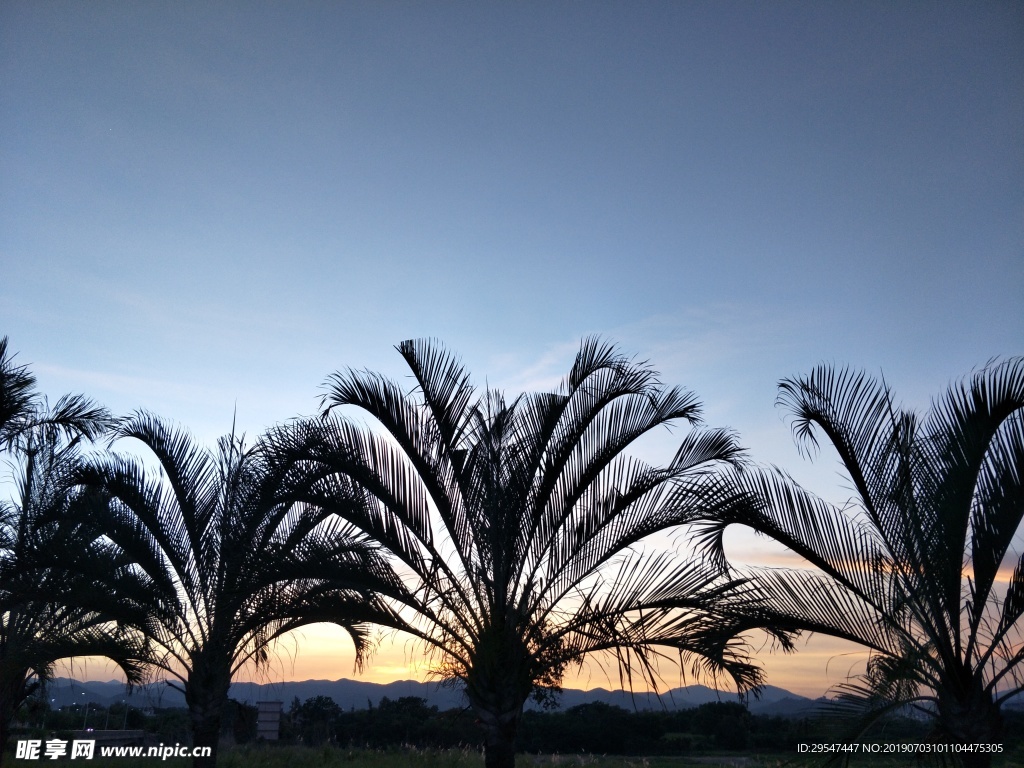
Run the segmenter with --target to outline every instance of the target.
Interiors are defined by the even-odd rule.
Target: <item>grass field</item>
[[[428,749],[376,750],[356,749],[287,747],[283,748],[223,749],[218,756],[218,768],[302,768],[306,766],[323,768],[483,768],[483,756],[477,750],[432,750]],[[523,755],[518,756],[517,765],[526,768],[557,766],[564,768],[584,767],[591,768],[781,768],[785,760],[780,756],[766,758],[743,756],[732,757],[720,756],[706,758],[602,756],[588,755]],[[90,768],[155,768],[160,765],[169,768],[191,768],[191,759],[174,758],[162,761],[157,758],[98,758],[89,762]],[[13,766],[24,762],[14,761]]]
[[[483,768],[483,756],[474,749],[450,750],[417,749],[413,748],[386,750],[350,749],[327,746],[319,748],[296,746],[242,746],[221,749],[218,758],[219,768],[426,768]],[[718,755],[675,757],[645,757],[578,755],[539,755],[521,754],[516,763],[521,768],[557,766],[564,768],[582,767],[591,768],[781,768],[822,765],[818,763],[796,760],[797,755]],[[163,761],[158,758],[97,758],[87,763],[90,768],[191,768],[191,759],[174,758]],[[853,767],[890,768],[918,765],[912,758],[901,759],[861,756],[850,763]],[[1024,757],[1015,755],[997,756],[993,763],[994,768],[1024,768]],[[26,768],[30,762],[12,759],[4,765]]]

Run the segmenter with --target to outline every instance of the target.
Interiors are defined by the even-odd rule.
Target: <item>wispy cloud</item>
[[[792,314],[748,304],[716,303],[686,307],[677,312],[655,314],[639,318],[634,322],[607,328],[598,333],[609,342],[618,344],[624,353],[648,362],[662,373],[666,383],[680,383],[680,374],[705,372],[719,374],[723,368],[752,366],[768,357],[784,357],[795,345],[791,337],[802,327],[799,318]],[[505,353],[492,355],[488,361],[490,375],[497,376],[494,382],[509,392],[545,391],[557,386],[567,372],[581,341],[577,338],[565,338],[549,342],[545,347],[528,355]]]
[[[537,354],[526,357],[510,353],[502,353],[492,356],[488,362],[490,368],[488,374],[491,385],[512,395],[521,393],[553,391],[557,389],[568,371],[579,348],[580,339],[559,341],[550,344]]]

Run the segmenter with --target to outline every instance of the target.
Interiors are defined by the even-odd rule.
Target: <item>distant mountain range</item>
[[[345,679],[335,681],[315,680],[261,684],[235,683],[228,694],[235,700],[251,704],[261,701],[282,701],[286,709],[294,698],[304,701],[315,696],[328,696],[344,709],[363,709],[378,705],[382,698],[419,697],[442,710],[465,707],[467,703],[461,690],[408,680],[382,684]],[[127,692],[124,684],[116,681],[99,682],[57,678],[48,685],[47,696],[55,707],[92,702],[104,706],[126,701],[129,705],[140,708],[185,707],[183,695],[163,683],[155,683]],[[699,684],[669,690],[659,695],[597,688],[587,691],[565,689],[560,697],[560,709],[564,710],[581,704],[600,702],[630,710],[685,709],[716,701],[738,701],[736,694],[718,691]],[[808,715],[820,706],[823,699],[810,699],[773,686],[765,686],[759,699],[749,699],[748,704],[751,713],[792,717]]]

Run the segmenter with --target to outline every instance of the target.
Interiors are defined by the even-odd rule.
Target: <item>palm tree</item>
[[[215,765],[222,712],[233,675],[246,663],[266,664],[275,641],[290,630],[322,620],[343,626],[355,644],[357,666],[361,664],[369,645],[366,622],[389,618],[368,589],[377,582],[387,583],[390,571],[371,543],[334,517],[280,500],[279,480],[258,448],[246,450],[242,439],[231,435],[220,440],[217,453],[203,450],[182,430],[176,430],[151,415],[139,413],[120,424],[115,436],[141,441],[157,459],[161,472],[149,472],[138,458],[111,454],[93,460],[80,474],[80,483],[104,492],[110,500],[105,533],[147,578],[159,597],[148,624],[141,628],[154,646],[153,666],[174,680],[167,683],[184,694],[190,713],[194,745],[211,749],[210,757],[196,759],[196,765]]]
[[[0,503],[0,761],[8,740],[11,721],[19,706],[51,675],[56,662],[64,658],[103,655],[115,661],[125,673],[129,685],[143,681],[145,649],[138,636],[113,620],[129,617],[133,604],[112,598],[133,580],[121,561],[102,541],[100,531],[86,522],[94,510],[95,499],[69,486],[78,461],[76,445],[64,445],[36,433],[36,439],[23,439],[19,455],[23,462],[17,482],[17,501]]]
[[[68,488],[67,481],[78,460],[77,443],[82,436],[94,439],[113,423],[108,412],[78,394],[61,397],[52,409],[35,389],[36,380],[26,366],[15,365],[6,337],[0,338],[0,452],[15,458],[16,499],[0,502],[0,760],[8,739],[11,719],[20,704],[50,675],[56,662],[67,657],[105,655],[116,661],[126,673],[129,684],[140,681],[139,656],[144,652],[136,637],[116,624],[114,615],[129,616],[131,602],[116,604],[106,599],[116,581],[123,587],[132,581],[98,539],[99,532],[84,522],[88,500]]]
[[[62,435],[69,440],[82,435],[94,440],[113,424],[108,412],[80,395],[64,395],[51,409],[35,390],[36,380],[26,366],[13,364],[14,355],[9,353],[7,336],[0,340],[0,451],[7,451],[17,447],[18,443],[36,432],[36,440],[40,430],[45,430],[52,435]]]
[[[1024,649],[1020,619],[1024,610],[1024,562],[1021,558],[1021,521],[1024,511],[1024,357],[986,367],[950,389],[923,418],[897,406],[887,385],[848,370],[821,366],[805,378],[783,380],[778,401],[792,410],[794,435],[804,449],[817,449],[819,430],[836,449],[857,497],[841,510],[812,496],[779,473],[748,473],[742,480],[758,502],[730,507],[703,531],[706,545],[721,560],[721,534],[730,523],[747,526],[778,541],[810,562],[814,569],[750,571],[782,625],[852,640],[870,651],[865,675],[839,689],[843,709],[857,714],[857,728],[864,728],[886,713],[910,705],[934,717],[935,739],[962,744],[999,743],[1001,728],[1000,705],[1024,690]],[[958,753],[967,765],[989,765],[991,753]]]
[[[731,433],[720,430],[695,431],[683,436],[669,466],[656,468],[624,455],[635,439],[678,420],[697,424],[700,405],[691,393],[663,387],[651,367],[630,360],[609,345],[589,339],[582,346],[559,392],[519,396],[510,402],[498,391],[475,392],[457,359],[431,342],[405,342],[398,346],[417,385],[410,393],[378,373],[347,371],[329,377],[324,416],[277,432],[278,449],[305,472],[303,501],[325,506],[337,499],[357,499],[339,513],[380,544],[399,562],[407,591],[396,610],[432,655],[435,671],[444,679],[460,681],[485,731],[486,765],[513,766],[517,727],[530,694],[543,698],[555,691],[567,666],[606,651],[616,660],[622,684],[658,683],[657,660],[670,652],[697,675],[729,674],[741,692],[756,687],[762,679],[736,635],[760,619],[739,611],[738,583],[726,582],[718,572],[659,549],[649,538],[733,501],[736,495],[716,477],[715,468],[737,460],[740,452]],[[387,433],[372,431],[331,412],[339,406],[355,406],[373,417]]]

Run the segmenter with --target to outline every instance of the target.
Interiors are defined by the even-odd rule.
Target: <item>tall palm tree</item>
[[[76,445],[62,445],[52,436],[37,435],[35,440],[22,440],[20,475],[16,483],[17,500],[0,503],[0,761],[7,743],[11,721],[17,709],[52,673],[55,663],[64,658],[101,655],[111,658],[123,669],[130,684],[143,681],[145,648],[139,636],[114,620],[131,618],[133,604],[112,598],[112,594],[122,595],[133,578],[124,570],[125,564],[102,540],[102,532],[87,522],[95,510],[95,499],[86,493],[72,489],[71,482],[78,460]]]
[[[116,436],[143,443],[159,462],[159,474],[146,469],[138,458],[112,454],[93,460],[80,475],[81,483],[104,492],[110,501],[105,527],[108,538],[145,574],[160,598],[144,631],[154,647],[153,665],[176,682],[168,683],[184,694],[190,713],[195,746],[210,747],[212,756],[195,760],[197,765],[215,765],[222,714],[232,677],[245,663],[266,663],[275,641],[289,631],[313,622],[329,621],[345,628],[355,644],[357,666],[370,645],[366,622],[386,620],[388,615],[369,591],[375,583],[387,583],[391,571],[371,543],[337,518],[279,498],[280,479],[258,449],[245,450],[242,439],[231,435],[221,439],[216,453],[199,448],[187,434],[144,412],[128,419],[117,427]]]
[[[407,590],[399,612],[432,655],[435,669],[443,678],[460,681],[484,729],[487,766],[513,766],[517,726],[529,695],[545,696],[556,689],[567,666],[606,651],[618,662],[622,684],[657,683],[657,658],[669,652],[698,674],[728,674],[744,692],[762,681],[736,636],[759,618],[739,611],[739,587],[699,563],[685,562],[649,539],[734,500],[735,494],[716,477],[715,468],[737,460],[740,452],[731,434],[721,430],[693,431],[680,438],[678,451],[666,468],[652,467],[625,454],[630,445],[641,436],[677,421],[698,423],[699,405],[693,394],[662,386],[655,371],[595,339],[584,342],[559,392],[520,396],[510,401],[497,391],[475,392],[457,359],[431,342],[409,341],[398,346],[416,381],[412,392],[376,373],[348,371],[330,376],[323,417],[278,432],[278,449],[306,472],[304,502],[327,506],[335,499],[359,498],[340,513],[397,559]],[[372,416],[386,432],[367,429],[331,411],[351,405]]]
[[[948,390],[923,418],[898,406],[886,385],[849,370],[820,367],[804,378],[783,380],[778,401],[792,411],[794,435],[803,449],[816,449],[820,432],[835,447],[857,497],[841,510],[825,503],[778,473],[747,473],[743,481],[759,502],[733,506],[704,528],[705,543],[722,559],[721,534],[729,524],[740,524],[772,537],[810,562],[814,569],[745,571],[763,590],[767,602],[784,625],[851,640],[870,650],[865,675],[838,690],[845,708],[858,714],[859,728],[900,707],[915,705],[934,718],[936,739],[963,744],[998,743],[1001,731],[1000,705],[1024,689],[1024,650],[1021,617],[1024,612],[1024,566],[1021,524],[1024,508],[1024,357],[986,367]],[[967,765],[988,765],[990,753],[958,753]]]

